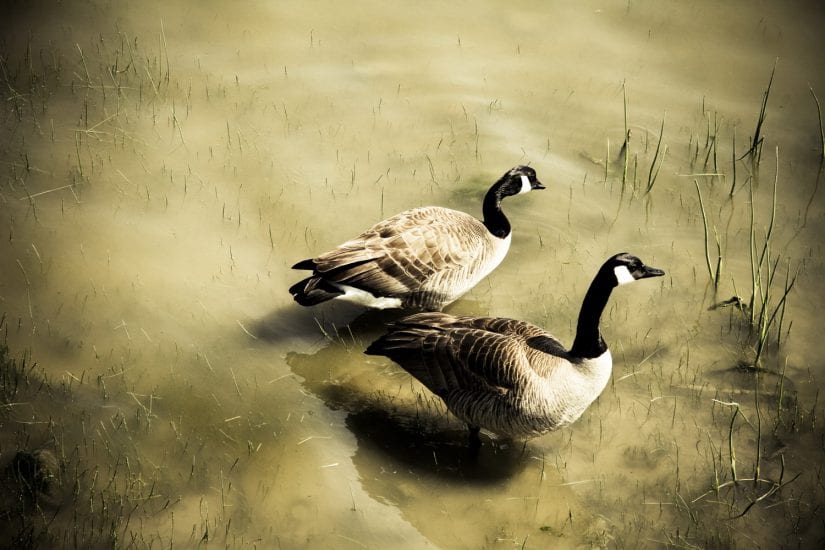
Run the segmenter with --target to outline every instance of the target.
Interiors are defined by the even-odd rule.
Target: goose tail
[[[423,337],[420,332],[412,330],[392,330],[371,343],[366,349],[364,353],[368,355],[385,356],[397,362],[403,361],[407,357],[414,355],[418,355],[417,350],[421,349]]]
[[[388,332],[370,344],[364,352],[368,355],[385,356],[397,363],[431,391],[443,399],[452,388],[460,387],[458,376],[449,358],[450,354],[448,348],[450,339],[446,338],[439,327],[427,326],[423,324],[426,318],[434,320],[445,314],[437,313],[425,313],[403,319],[391,325]]]
[[[317,276],[312,276],[298,282],[289,288],[289,292],[297,303],[303,306],[313,306],[340,296],[344,293],[341,289]]]

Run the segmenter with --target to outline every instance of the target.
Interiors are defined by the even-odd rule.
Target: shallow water
[[[807,546],[823,540],[822,435],[818,395],[825,373],[819,357],[823,217],[820,131],[814,94],[825,96],[821,59],[825,13],[815,2],[583,3],[559,6],[538,2],[411,5],[255,2],[227,10],[222,3],[114,4],[92,1],[51,6],[22,3],[4,7],[1,220],[0,325],[13,357],[27,356],[31,370],[18,389],[5,377],[0,456],[4,465],[18,449],[50,448],[63,467],[55,521],[30,513],[34,542],[73,545],[189,545],[210,539],[234,547],[506,547]],[[361,353],[394,313],[368,313],[342,304],[303,310],[285,290],[301,276],[290,265],[339,243],[386,216],[412,206],[438,204],[479,215],[482,194],[502,172],[521,162],[533,166],[548,190],[507,199],[504,206],[514,228],[513,247],[504,263],[448,312],[514,317],[541,324],[569,344],[585,287],[604,258],[623,249],[668,273],[615,293],[603,318],[603,332],[615,358],[614,376],[601,398],[572,426],[524,444],[486,436],[479,457],[468,456],[464,427],[395,364]],[[791,276],[799,272],[769,343],[759,376],[730,369],[753,356],[742,314],[734,308],[708,309],[731,296],[751,297],[751,215],[758,254],[770,226],[774,180],[778,191],[768,261],[778,261],[768,304],[776,304]],[[746,154],[774,65],[758,165]],[[699,186],[707,219],[711,269],[723,258],[717,292],[709,283]],[[3,541],[19,536],[19,522],[7,523]],[[620,154],[626,126],[631,132],[626,155]]]

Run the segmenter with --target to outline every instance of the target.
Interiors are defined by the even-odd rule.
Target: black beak
[[[531,181],[531,187],[533,190],[537,190],[546,189],[546,188],[539,180],[535,179],[532,183]]]
[[[648,266],[644,266],[641,271],[642,272],[640,278],[645,278],[656,277],[665,275],[665,272],[662,270],[654,267]]]

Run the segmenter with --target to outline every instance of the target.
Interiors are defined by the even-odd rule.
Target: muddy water
[[[818,356],[823,218],[819,162],[822,145],[813,93],[825,96],[821,63],[823,12],[813,3],[629,3],[550,6],[537,2],[394,6],[361,1],[345,10],[333,3],[250,3],[226,11],[221,3],[124,6],[78,1],[58,7],[9,6],[4,32],[0,276],[2,330],[13,355],[36,361],[27,386],[6,393],[0,454],[5,462],[19,449],[50,448],[62,464],[56,521],[34,524],[41,542],[188,545],[212,539],[237,547],[505,547],[806,545],[824,536],[815,512],[825,499],[817,465],[822,459],[817,397],[825,373]],[[615,358],[614,377],[599,401],[573,426],[524,444],[486,437],[479,457],[468,456],[464,428],[393,363],[361,353],[393,313],[377,314],[337,305],[302,310],[285,291],[298,277],[291,264],[333,246],[387,215],[416,205],[443,204],[478,215],[486,188],[511,165],[534,166],[548,189],[505,201],[514,230],[512,251],[500,268],[448,311],[522,318],[547,327],[569,344],[585,287],[605,257],[624,249],[667,271],[668,277],[617,290],[603,318],[603,331]],[[743,316],[734,308],[708,309],[733,295],[751,297],[751,217],[758,254],[771,226],[770,262],[778,261],[769,303],[774,305],[795,273],[777,346],[773,332],[758,376],[729,369],[754,357]],[[746,154],[774,65],[758,164]],[[717,292],[709,283],[699,186],[707,219],[711,268],[723,257]],[[732,478],[752,478],[758,466],[760,482],[733,485]],[[632,134],[622,154],[626,126]]]

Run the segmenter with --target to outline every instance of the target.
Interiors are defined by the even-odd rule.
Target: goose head
[[[502,197],[526,193],[532,190],[538,190],[545,189],[545,186],[537,179],[535,170],[528,166],[522,164],[511,169],[506,173],[502,177],[499,181],[499,195]]]
[[[630,254],[624,252],[615,255],[606,261],[600,271],[603,276],[612,280],[614,286],[618,286],[646,278],[662,276],[666,273],[663,270],[653,267],[645,265],[639,258]]]

